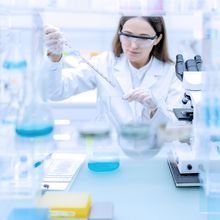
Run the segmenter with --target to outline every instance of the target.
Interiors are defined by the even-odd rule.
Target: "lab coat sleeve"
[[[60,82],[61,80],[62,62],[63,61],[58,62],[54,62],[50,61],[50,59],[46,57],[45,60],[45,72],[41,74],[43,75],[42,77],[43,91],[44,96],[46,99],[50,99],[59,87]]]
[[[45,75],[46,75],[44,80],[47,86],[46,92],[47,96],[50,100],[57,101],[65,99],[82,92],[93,89],[96,87],[96,78],[94,73],[85,63],[81,63],[76,67],[69,69],[68,74],[65,74],[64,72],[62,60],[59,62],[53,62],[48,59],[46,61],[46,71]]]
[[[184,90],[182,84],[178,79],[175,74],[175,72],[174,65],[170,65],[168,69],[166,67],[164,77],[160,80],[155,88],[152,88],[152,95],[157,105],[157,110],[152,118],[152,121],[156,124],[165,122],[165,123],[169,121],[174,123],[178,121],[173,111],[174,108],[178,108],[183,107],[182,100],[182,99],[184,95]],[[149,115],[149,109],[146,109],[146,111]]]

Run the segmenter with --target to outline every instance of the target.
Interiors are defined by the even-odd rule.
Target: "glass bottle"
[[[34,194],[35,192],[35,187],[36,183],[34,179],[33,166],[33,160],[31,154],[27,153],[21,153],[20,155],[18,151],[18,155],[17,160],[14,167],[14,182],[11,186],[11,191],[12,195],[18,197],[22,198],[24,196],[31,196],[33,192]]]
[[[19,160],[15,166],[15,181],[27,180],[30,179],[29,169],[31,169],[28,166],[28,160],[27,156],[23,155],[21,156],[20,156]]]
[[[204,72],[203,77],[203,87],[201,99],[196,109],[196,121],[194,121],[196,143],[195,153],[196,157],[200,162],[200,171],[199,175],[202,186],[201,201],[202,207],[201,213],[205,215],[205,219],[220,219],[220,168],[219,170],[220,154],[219,148],[220,144],[220,91],[219,87],[220,81],[220,61],[219,51],[220,29],[218,25],[218,19],[219,15],[218,12],[213,10],[212,12],[206,11],[203,15],[203,34],[204,32],[203,41],[203,58],[204,62],[203,68]]]
[[[22,53],[22,50],[20,38],[20,31],[16,30],[11,30],[10,33],[10,43],[8,43],[8,49],[3,60],[3,71],[8,80],[9,89],[10,95],[10,99],[3,112],[2,121],[6,124],[12,124],[14,125],[16,121],[19,108],[22,95],[23,83],[23,79],[26,71],[27,63]]]
[[[0,58],[0,112],[2,112],[5,106],[9,99],[8,84],[8,82],[6,74],[4,74],[3,62],[4,54],[6,54],[8,47],[8,46],[12,45],[9,43],[10,29],[10,18],[9,13],[7,9],[3,7],[0,7],[0,55],[1,53]],[[0,117],[1,119],[1,115],[0,113]]]

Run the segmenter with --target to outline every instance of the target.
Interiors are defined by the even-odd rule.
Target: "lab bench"
[[[200,188],[196,187],[188,188],[176,188],[173,182],[172,177],[167,164],[167,160],[165,155],[161,154],[152,159],[148,160],[136,160],[123,156],[121,159],[119,169],[111,172],[99,173],[88,170],[86,162],[83,164],[77,177],[72,184],[70,191],[77,192],[91,192],[93,202],[112,202],[114,209],[114,220],[123,220],[146,219],[159,220],[163,219],[176,220],[201,220],[200,207]],[[0,219],[4,220],[4,217],[14,202],[6,201],[1,202],[1,210],[5,211],[0,213]],[[21,205],[26,202],[20,202],[19,205]]]
[[[158,158],[147,160],[134,160],[129,158],[125,158],[121,160],[121,164],[119,169],[113,172],[107,173],[95,173],[88,170],[85,164],[82,168],[77,178],[71,187],[71,191],[81,192],[84,191],[91,192],[93,201],[105,201],[112,202],[114,206],[114,220],[121,220],[148,219],[159,220],[163,219],[176,220],[200,220],[200,197],[199,188],[175,188],[167,163],[166,158]]]
[[[120,159],[120,168],[111,172],[94,172],[88,169],[86,161],[82,166],[78,174],[72,183],[69,191],[76,192],[90,192],[92,196],[92,202],[98,203],[101,202],[109,202],[113,204],[114,210],[114,220],[123,220],[146,219],[159,220],[163,219],[176,220],[201,220],[200,206],[201,198],[200,187],[176,188],[171,175],[167,161],[167,154],[172,146],[170,143],[164,145],[158,154],[154,158],[148,159],[134,159],[126,156],[119,147]],[[62,153],[69,152],[74,153],[85,152],[85,149],[77,144],[76,140],[77,136],[77,128],[83,121],[80,120],[76,121],[63,121],[55,120],[56,124],[54,134],[63,134],[66,139],[56,139],[56,148],[55,152]],[[12,199],[7,201],[0,198],[0,210],[5,210],[0,212],[0,219],[5,220],[11,208],[16,207],[34,206],[35,202],[34,199],[26,200]],[[58,125],[60,121],[61,125]]]

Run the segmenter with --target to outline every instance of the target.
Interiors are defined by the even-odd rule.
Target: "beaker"
[[[160,146],[155,130],[155,126],[153,126],[150,120],[145,118],[142,115],[143,106],[139,103],[134,101],[129,103],[128,101],[119,96],[118,97],[109,97],[109,114],[115,123],[118,137],[118,142],[120,146],[124,153],[130,157],[139,159],[140,158],[150,158],[156,155],[160,150]]]

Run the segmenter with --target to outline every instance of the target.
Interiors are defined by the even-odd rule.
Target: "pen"
[[[43,164],[45,161],[51,157],[52,153],[49,154],[44,158],[43,159],[36,162],[35,162],[33,166],[35,167],[33,168],[36,168]]]

